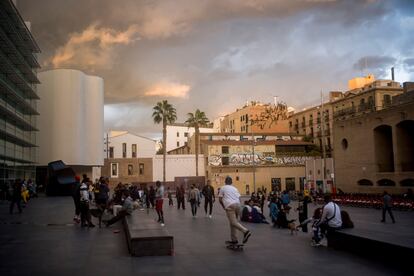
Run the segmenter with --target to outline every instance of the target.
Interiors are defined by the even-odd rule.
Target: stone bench
[[[392,262],[396,265],[405,265],[411,262],[414,255],[414,244],[413,235],[408,236],[393,232],[387,232],[379,230],[376,231],[371,229],[342,229],[329,234],[327,237],[328,241],[328,246],[334,249],[347,251],[357,255],[378,260],[386,261],[387,263]]]
[[[174,252],[173,237],[167,230],[154,220],[154,218],[147,214],[137,210],[132,215],[125,218],[123,222],[125,232],[128,245],[129,251],[132,256],[158,256],[173,255]]]

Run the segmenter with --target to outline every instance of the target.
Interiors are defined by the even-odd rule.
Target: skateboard
[[[228,249],[235,250],[239,250],[239,251],[243,250],[244,244],[239,244],[241,243],[235,244],[226,242],[226,248]]]

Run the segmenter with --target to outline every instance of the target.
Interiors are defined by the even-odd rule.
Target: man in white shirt
[[[331,196],[329,195],[325,195],[324,197],[325,205],[324,205],[322,214],[321,219],[318,225],[321,229],[321,233],[326,234],[326,232],[329,236],[329,233],[341,228],[342,226],[341,212],[340,208],[336,203],[332,202]]]
[[[243,239],[243,244],[246,243],[251,235],[251,233],[249,230],[239,223],[238,218],[240,215],[240,194],[236,188],[232,184],[232,178],[228,175],[225,180],[225,185],[220,189],[219,196],[219,201],[223,208],[226,212],[230,225],[231,235],[231,241],[226,243],[233,244],[238,244],[237,233],[236,229],[240,231],[244,234]]]

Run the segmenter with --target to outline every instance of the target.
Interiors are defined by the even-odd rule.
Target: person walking
[[[199,204],[200,198],[200,192],[198,188],[196,188],[195,184],[191,184],[191,189],[188,196],[188,199],[191,205],[191,209],[193,217],[194,218],[196,218],[197,212],[197,208]]]
[[[310,201],[310,199],[306,192],[302,195],[301,193],[299,196],[297,212],[298,211],[299,218],[299,222],[302,226],[302,231],[306,233],[308,232],[308,229],[307,224],[302,224],[308,217],[308,205]]]
[[[210,180],[207,180],[207,184],[203,187],[202,192],[203,196],[204,194],[205,202],[204,207],[206,216],[207,216],[210,218],[212,218],[212,212],[213,204],[215,201],[215,196],[214,189],[210,182]]]
[[[75,210],[75,214],[73,218],[73,221],[76,223],[80,223],[80,216],[81,212],[80,201],[80,178],[79,176],[75,176],[75,182],[73,185],[72,197],[74,202]]]
[[[237,234],[237,230],[243,233],[243,244],[246,243],[251,235],[251,232],[241,224],[239,223],[238,219],[240,216],[240,194],[238,190],[232,184],[232,178],[228,175],[225,180],[225,185],[220,189],[219,196],[219,201],[221,205],[225,211],[229,221],[230,226],[231,240],[225,243],[232,244],[238,244]]]
[[[80,202],[81,222],[81,227],[85,227],[86,226],[90,227],[94,227],[96,226],[92,223],[91,216],[89,207],[89,203],[91,199],[90,191],[89,190],[89,185],[93,184],[91,183],[90,183],[88,178],[84,178],[79,190],[80,190]]]
[[[164,226],[163,207],[164,188],[164,187],[160,181],[156,181],[155,200],[155,206],[158,216],[158,222],[162,225],[160,226]]]
[[[167,195],[169,202],[169,206],[173,206],[172,192],[171,191],[169,186],[167,189]]]
[[[12,194],[11,201],[9,209],[10,214],[13,214],[14,205],[16,204],[20,214],[22,213],[21,202],[21,196],[22,186],[21,181],[20,179],[16,179],[12,187]]]
[[[381,222],[385,222],[386,220],[386,212],[388,212],[392,220],[392,223],[395,223],[395,219],[392,212],[392,198],[388,193],[387,191],[384,191],[383,196],[383,201],[382,214],[382,218]]]
[[[185,190],[182,184],[179,188],[178,186],[176,190],[177,206],[177,209],[180,209],[180,205],[184,211],[185,209]]]

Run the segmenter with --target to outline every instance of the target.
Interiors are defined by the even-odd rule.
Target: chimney
[[[395,80],[394,75],[394,67],[391,68],[392,81],[394,81]]]

